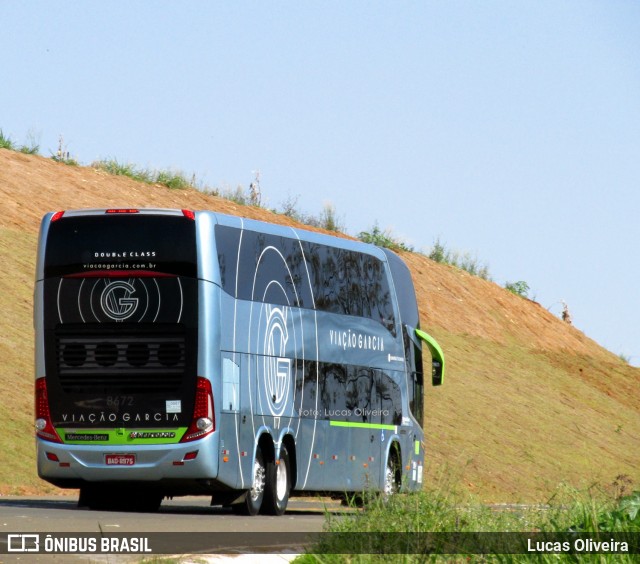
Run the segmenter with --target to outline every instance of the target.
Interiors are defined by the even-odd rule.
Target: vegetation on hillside
[[[152,170],[140,168],[133,164],[120,162],[116,159],[106,159],[92,162],[91,167],[116,176],[125,176],[134,180],[148,184],[158,184],[168,188],[177,190],[191,188],[196,188],[195,183],[195,176],[190,181],[181,171],[163,170]]]
[[[382,230],[376,222],[370,231],[364,231],[359,233],[358,237],[361,241],[382,247],[388,248],[394,251],[414,252],[414,248],[394,236],[390,230]]]
[[[18,145],[11,140],[11,138],[5,135],[2,129],[0,129],[0,149],[5,149],[17,151],[26,154],[39,154],[39,146],[34,140],[31,135],[28,144]]]
[[[406,562],[437,561],[438,554],[452,556],[451,552],[465,556],[465,561],[485,562],[492,557],[501,562],[558,561],[574,562],[582,558],[579,539],[609,542],[614,534],[617,541],[626,542],[629,547],[635,546],[640,532],[640,491],[624,494],[589,490],[580,491],[564,486],[545,504],[532,506],[513,505],[491,506],[464,499],[448,485],[412,494],[395,495],[389,499],[373,498],[367,501],[363,511],[353,511],[347,515],[326,513],[325,532],[306,554],[295,561],[301,564],[343,562],[354,558],[359,562],[385,562],[394,557]],[[561,554],[554,554],[554,545],[544,554],[529,554],[529,542],[561,542]],[[597,562],[635,562],[637,554],[593,554]]]
[[[524,281],[519,281],[515,282],[506,282],[504,286],[508,291],[516,295],[523,297],[527,297],[530,288],[528,284]]]
[[[436,262],[453,266],[486,280],[491,280],[489,273],[488,265],[482,263],[468,252],[462,253],[448,249],[444,243],[438,238],[436,240],[432,249],[427,256]]]
[[[640,485],[640,455],[635,447],[640,431],[640,400],[636,392],[640,372],[605,350],[543,307],[461,270],[436,263],[417,252],[400,249],[415,281],[423,327],[443,345],[451,371],[446,386],[425,390],[425,428],[427,436],[425,482],[430,483],[446,465],[460,471],[459,486],[481,501],[544,502],[559,483],[565,482],[580,489],[591,483],[610,483],[613,476],[625,474]],[[45,211],[83,207],[108,207],[127,202],[135,206],[211,209],[292,226],[298,202],[276,216],[265,209],[257,181],[247,191],[239,187],[245,209],[232,200],[207,197],[201,190],[172,190],[135,182],[88,167],[63,167],[47,159],[0,150],[0,194],[4,202],[0,239],[0,257],[7,270],[0,280],[0,302],[5,312],[4,331],[0,332],[0,359],[7,368],[0,378],[0,383],[9,395],[0,405],[0,419],[6,423],[0,437],[2,451],[17,453],[0,473],[0,493],[17,492],[26,485],[41,493],[46,486],[35,475],[32,435],[33,341],[31,313],[37,225]],[[364,232],[379,242],[405,244],[391,233],[377,226]],[[341,224],[334,207],[324,216],[329,225]],[[447,256],[447,247],[440,242],[440,254]]]
[[[149,185],[160,185],[177,190],[190,188],[197,189],[205,193],[228,199],[240,205],[262,206],[258,175],[250,185],[248,192],[241,186],[231,189],[214,188],[198,183],[194,174],[189,177],[184,172],[167,169],[155,170],[143,168],[129,162],[124,162],[112,158],[94,161],[89,165],[93,168],[117,176],[124,176]],[[339,233],[346,233],[346,229],[333,204],[327,203],[318,215],[309,214],[298,210],[296,197],[290,197],[282,205],[281,209],[271,209],[270,211],[283,214],[303,224]],[[425,254],[434,261],[456,267],[486,280],[490,280],[488,266],[469,253],[462,253],[448,249],[438,238],[432,249]],[[414,248],[395,236],[390,229],[382,230],[376,221],[370,230],[360,232],[357,237],[362,241],[397,251],[416,252]],[[29,145],[18,146],[0,130],[0,147],[32,154],[39,154],[39,145],[32,140]],[[67,150],[62,136],[60,136],[58,150],[50,157],[57,162],[77,166],[78,162]]]
[[[306,213],[298,209],[297,197],[290,197],[278,208],[267,208],[263,204],[260,188],[259,171],[247,190],[241,184],[234,188],[223,188],[211,187],[198,182],[195,174],[188,176],[183,172],[169,169],[153,170],[143,168],[129,162],[122,162],[113,158],[93,161],[89,166],[112,175],[124,176],[149,185],[159,185],[175,190],[196,189],[206,194],[222,197],[239,205],[259,207],[291,218],[305,225],[347,235],[347,229],[332,203],[326,203],[318,215]],[[399,252],[417,252],[425,255],[435,262],[451,266],[488,281],[493,281],[490,275],[489,266],[470,253],[450,249],[439,237],[435,240],[432,248],[426,251],[417,250],[399,238],[389,229],[382,230],[376,221],[369,230],[358,233],[357,238],[362,241]],[[40,154],[40,146],[33,134],[29,134],[27,143],[20,145],[16,143],[0,129],[0,148],[21,152],[27,154]],[[64,139],[60,135],[57,153],[51,155],[52,160],[69,165],[78,166],[79,162],[71,156],[64,143]],[[525,281],[520,280],[515,282],[506,281],[503,286],[507,291],[524,298],[529,298],[530,285]],[[620,352],[619,358],[629,364],[630,358]],[[566,305],[561,317],[566,320],[567,310]]]

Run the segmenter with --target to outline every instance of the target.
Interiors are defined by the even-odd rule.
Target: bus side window
[[[409,407],[414,417],[422,428],[423,424],[424,393],[423,372],[413,372],[411,375],[411,381],[410,385],[412,389],[410,390]]]

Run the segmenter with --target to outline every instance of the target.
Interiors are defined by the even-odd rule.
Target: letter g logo
[[[105,314],[110,318],[116,321],[122,321],[132,316],[135,312],[138,306],[139,299],[131,297],[136,291],[132,284],[124,281],[116,281],[108,284],[104,289],[101,295],[100,302],[102,308]]]

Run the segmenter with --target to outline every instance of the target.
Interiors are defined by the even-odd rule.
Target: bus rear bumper
[[[37,439],[37,462],[38,474],[41,478],[57,485],[66,483],[73,484],[85,482],[123,481],[130,482],[155,482],[163,480],[212,480],[218,477],[218,465],[217,436],[212,435],[200,441],[175,444],[124,446],[120,445],[68,445],[49,442]]]

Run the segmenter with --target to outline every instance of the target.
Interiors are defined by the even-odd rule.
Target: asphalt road
[[[261,553],[300,553],[313,539],[313,534],[322,531],[326,511],[341,512],[340,503],[329,499],[299,498],[290,500],[287,512],[281,517],[265,516],[247,517],[237,516],[227,509],[209,506],[209,497],[187,497],[164,500],[158,513],[132,513],[78,509],[76,497],[24,497],[0,496],[0,562],[91,561],[95,562],[136,561],[158,554]],[[33,548],[37,544],[42,552],[45,542],[49,548],[66,549],[66,553],[40,555],[14,552],[15,547]],[[104,537],[115,538],[117,559],[102,553]],[[73,554],[75,546],[82,546],[89,547],[90,556]],[[8,553],[9,542],[12,550]]]

